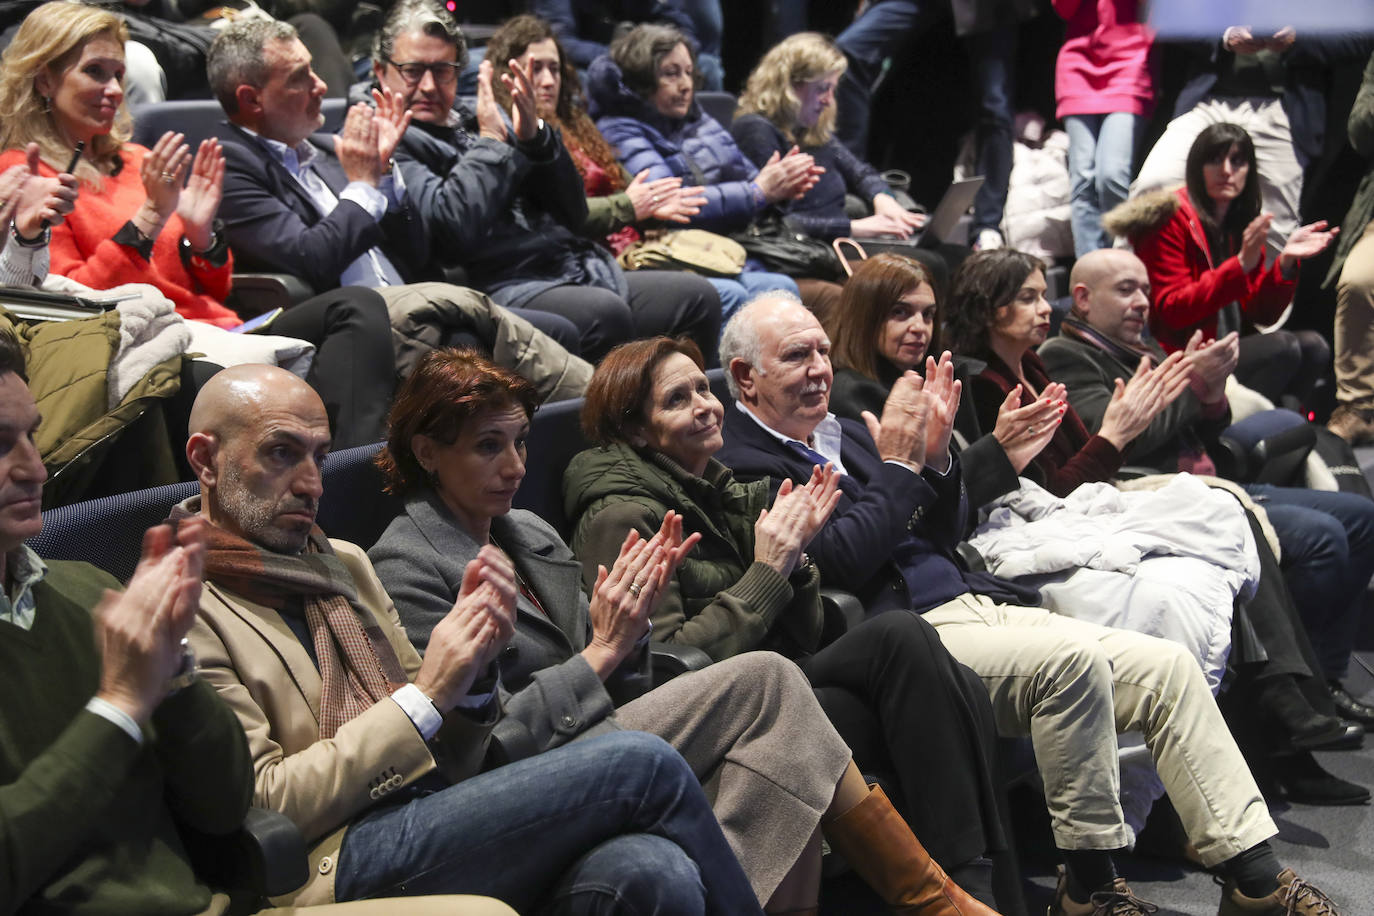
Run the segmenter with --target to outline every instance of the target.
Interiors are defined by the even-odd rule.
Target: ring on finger
[[[162,183],[170,184],[174,182],[176,177],[174,172],[163,171],[160,176]]]
[[[629,592],[636,597],[640,596],[643,587],[641,583],[637,582],[633,582],[628,588]]]

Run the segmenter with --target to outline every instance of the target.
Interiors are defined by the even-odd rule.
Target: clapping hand
[[[419,671],[414,682],[442,714],[454,707],[513,635],[518,588],[513,564],[499,549],[487,544],[465,569],[458,597],[452,609],[434,628]]]
[[[400,92],[374,89],[372,94],[376,105],[375,116],[377,151],[377,160],[383,174],[391,162],[394,153],[411,121],[412,115],[407,106],[404,97]]]
[[[1113,444],[1119,451],[1124,452],[1127,445],[1149,426],[1153,419],[1187,389],[1191,382],[1191,369],[1183,351],[1176,351],[1155,367],[1151,369],[1149,357],[1143,357],[1133,377],[1127,382],[1117,379],[1112,397],[1106,409],[1099,434]]]
[[[1059,427],[1067,409],[1065,385],[1050,382],[1038,399],[1029,405],[1021,406],[1022,386],[1018,384],[1010,391],[1000,407],[993,435],[1002,447],[1018,475],[1043,450]]]
[[[1327,221],[1321,220],[1300,227],[1294,231],[1285,244],[1280,254],[1280,267],[1286,274],[1290,273],[1297,262],[1314,256],[1321,253],[1332,243],[1339,232],[1339,227],[1328,227]]]
[[[687,223],[707,201],[700,187],[683,187],[681,178],[675,176],[648,180],[648,169],[637,174],[625,190],[634,208],[636,223],[651,219],[667,222]]]
[[[1196,330],[1183,350],[1189,367],[1191,389],[1201,403],[1208,405],[1215,404],[1224,398],[1226,381],[1237,366],[1239,351],[1239,334],[1233,331],[1220,339],[1203,340],[1201,330]]]
[[[194,251],[204,251],[211,246],[213,234],[213,223],[222,197],[225,162],[218,139],[210,138],[202,141],[198,148],[185,189],[181,192],[176,211],[184,224],[185,236]]]

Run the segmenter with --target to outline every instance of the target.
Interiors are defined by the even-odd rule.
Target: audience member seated
[[[511,637],[518,582],[508,558],[489,545],[466,567],[453,608],[435,628],[424,662],[406,639],[393,607],[359,546],[328,540],[313,523],[322,488],[318,464],[330,447],[329,424],[317,396],[295,377],[275,367],[228,368],[211,379],[196,398],[187,452],[202,492],[174,509],[174,520],[202,517],[207,524],[206,585],[190,638],[204,675],[238,717],[248,737],[257,804],[282,812],[299,826],[310,849],[310,879],[291,901],[299,906],[393,894],[463,891],[495,895],[522,912],[582,912],[615,906],[652,913],[664,906],[690,913],[759,912],[752,892],[686,762],[659,739],[629,732],[598,737],[477,775],[491,730],[502,712],[497,677],[490,666]]]
[[[987,574],[970,571],[951,558],[968,510],[957,463],[947,449],[960,392],[947,358],[926,384],[905,373],[893,387],[880,419],[869,419],[867,431],[851,421],[836,421],[827,411],[832,374],[828,338],[814,317],[800,305],[775,296],[762,297],[732,318],[722,337],[722,357],[738,405],[727,413],[721,460],[745,479],[809,480],[815,461],[802,447],[844,467],[840,504],[809,548],[825,584],[853,591],[864,599],[870,614],[911,609],[926,616],[954,657],[981,674],[991,694],[1000,733],[1031,737],[1047,797],[1055,839],[1066,864],[1050,913],[1085,914],[1143,905],[1115,873],[1111,851],[1127,845],[1127,831],[1119,804],[1115,732],[1140,731],[1200,861],[1227,874],[1219,914],[1284,914],[1287,900],[1306,899],[1299,912],[1318,912],[1326,896],[1281,866],[1267,841],[1277,830],[1194,660],[1177,644],[1123,630],[1114,630],[1026,606],[1026,591]]]
[[[553,26],[557,37],[569,52],[569,60],[579,71],[586,71],[596,58],[606,53],[614,37],[638,23],[653,22],[677,28],[691,44],[701,72],[701,88],[711,91],[721,91],[723,82],[720,40],[720,0],[660,0],[651,4],[640,0],[620,0],[610,3],[585,0],[533,0],[530,11]],[[496,64],[505,62],[491,57]]]
[[[5,764],[0,770],[1,846],[12,852],[2,878],[7,909],[83,914],[130,912],[159,916],[224,913],[229,901],[198,881],[178,833],[181,826],[216,836],[240,828],[252,797],[253,769],[242,727],[213,689],[196,676],[196,664],[183,639],[194,620],[205,553],[205,525],[197,520],[181,526],[175,535],[164,525],[147,532],[142,559],[125,591],[115,579],[86,563],[42,560],[23,543],[41,531],[40,494],[47,474],[33,442],[41,419],[26,384],[23,355],[15,338],[0,333],[0,487],[8,509],[0,520],[0,561],[6,597],[0,646],[8,681],[0,725]],[[406,911],[435,916],[497,916],[510,910],[474,899],[435,898],[407,901]],[[374,916],[394,912],[395,901],[382,900],[320,911]]]
[[[1141,0],[1053,0],[1054,9],[1066,22],[1065,38],[1057,56],[1055,74],[1056,117],[1063,122],[1069,141],[1068,152],[1071,181],[1071,221],[1075,255],[1080,258],[1094,250],[1111,246],[1111,236],[1102,229],[1102,215],[1127,198],[1134,169],[1135,148],[1155,105],[1154,30],[1142,20]]]
[[[234,23],[217,37],[209,52],[210,84],[231,122],[224,139],[226,239],[242,262],[261,269],[301,275],[316,290],[355,286],[375,288],[385,301],[397,339],[398,370],[406,376],[425,351],[455,339],[477,344],[540,383],[541,390],[567,397],[580,395],[589,370],[536,327],[473,291],[444,283],[406,283],[432,275],[428,235],[402,187],[388,174],[393,152],[409,117],[398,95],[377,93],[377,109],[361,104],[350,110],[340,136],[312,135],[323,123],[320,106],[326,86],[311,69],[310,54],[289,24],[251,18]],[[565,322],[540,315],[535,321],[573,348],[578,346],[576,330]]]
[[[500,27],[486,46],[498,74],[510,74],[508,65],[497,61],[517,60],[529,73],[539,116],[562,131],[561,138],[581,176],[589,212],[582,233],[604,241],[616,255],[642,237],[640,230],[689,223],[707,200],[699,187],[685,186],[682,177],[663,177],[650,181],[646,170],[631,178],[587,114],[580,80],[547,23],[533,16],[523,15],[511,18]],[[723,313],[727,316],[750,296],[740,278],[708,277],[721,299]],[[510,94],[503,82],[493,82],[493,91],[502,105],[510,105]]]
[[[1180,67],[1186,80],[1174,101],[1171,121],[1146,156],[1130,189],[1133,197],[1153,190],[1174,188],[1186,180],[1187,152],[1204,129],[1223,123],[1236,124],[1253,138],[1265,170],[1257,176],[1263,211],[1273,215],[1264,232],[1270,257],[1277,257],[1300,226],[1300,208],[1306,169],[1322,159],[1327,126],[1327,98],[1331,91],[1332,69],[1346,63],[1359,65],[1374,48],[1374,39],[1365,28],[1327,35],[1295,32],[1291,27],[1271,33],[1239,24],[1228,28],[1217,38],[1196,40],[1181,46]]]
[[[1254,680],[1296,674],[1308,679],[1314,667],[1298,657],[1302,631],[1275,560],[1263,551],[1257,568],[1245,534],[1248,522],[1228,496],[1189,499],[1209,515],[1207,525],[1177,527],[1194,548],[1167,552],[1124,577],[1104,566],[1085,573],[1061,565],[1071,550],[1037,552],[1039,604],[1058,613],[1176,639],[1191,649],[1215,689],[1224,665],[1241,668]],[[941,330],[935,296],[919,264],[893,255],[880,255],[859,265],[845,290],[842,313],[847,317],[835,329],[833,358],[836,368],[830,406],[839,415],[859,420],[863,411],[879,416],[892,386],[905,370],[922,371],[930,353],[940,351]],[[1001,399],[993,432],[982,435],[973,397],[961,397],[955,424],[968,446],[956,449],[970,505],[982,510],[1003,496],[1001,524],[980,526],[975,540],[991,568],[1012,553],[1022,568],[1029,568],[1018,548],[1034,535],[1005,522],[1036,517],[1046,497],[1022,486],[1019,476],[1055,435],[1066,410],[1063,385],[1048,383],[1024,404],[1019,383]],[[1274,756],[1273,726],[1265,719],[1265,728],[1243,746],[1250,757],[1265,763],[1293,801],[1360,802],[1369,792],[1320,770],[1311,754],[1294,755],[1285,737],[1282,758]],[[1276,645],[1272,658],[1250,660],[1243,645],[1232,646],[1232,608],[1237,590],[1252,582],[1258,568],[1261,588],[1246,606],[1266,642]],[[1134,757],[1123,757],[1123,808],[1129,825],[1139,828],[1161,788],[1156,777]],[[1056,504],[1051,538],[1109,519],[1119,528],[1122,515],[1108,515],[1106,505],[1093,504],[1091,511],[1081,514]],[[1306,717],[1308,740],[1320,744],[1358,737],[1358,730],[1343,731],[1333,718],[1315,718],[1317,711],[1299,696],[1295,705]],[[1009,259],[1031,264],[1022,254],[979,254],[973,264]],[[965,373],[982,362],[966,360],[955,369],[970,384]],[[1199,550],[1196,538],[1215,539]],[[1263,582],[1266,570],[1275,582]]]
[[[820,828],[891,903],[904,906],[934,905],[932,912],[992,912],[967,898],[934,864],[879,790],[869,793],[841,737],[830,726],[796,666],[772,652],[748,653],[703,672],[685,675],[614,709],[612,690],[623,700],[645,666],[652,619],[698,537],[682,538],[681,518],[671,514],[642,538],[626,522],[614,537],[618,545],[590,581],[590,603],[579,588],[578,563],[553,528],[530,512],[510,508],[525,469],[525,443],[537,396],[528,382],[463,351],[443,351],[428,357],[398,393],[382,463],[392,489],[406,496],[406,508],[368,553],[414,644],[430,655],[434,636],[460,591],[466,566],[489,542],[510,558],[520,587],[512,652],[498,657],[502,684],[515,692],[493,734],[506,746],[536,752],[597,731],[623,727],[658,734],[679,749],[701,779],[718,786],[713,805],[760,901],[773,911],[793,911],[817,906]],[[804,512],[812,526],[833,502],[833,480],[796,491],[788,518]],[[956,812],[964,828],[973,807]],[[791,591],[777,576],[769,588]]]
[[[1151,428],[1151,424],[1194,384],[1207,392],[1204,399],[1211,402],[1235,359],[1235,337],[1204,346],[1199,331],[1186,348],[1167,357],[1137,353],[1126,363],[1135,367],[1127,382],[1114,373],[1105,380],[1093,406],[1098,433],[1092,435],[1071,405],[1048,444],[1033,460],[1028,476],[1056,495],[1065,496],[1085,482],[1109,482],[1123,462],[1128,447]],[[1042,362],[1031,349],[1046,340],[1049,313],[1042,264],[1027,255],[1007,249],[971,256],[956,275],[949,313],[953,346],[986,360],[987,365],[973,381],[970,393],[982,429],[989,425],[1015,388],[1024,407],[1052,383]],[[1245,609],[1266,651],[1256,660],[1235,647],[1231,663],[1246,675],[1243,684],[1271,730],[1301,750],[1322,747],[1341,739],[1345,729],[1338,717],[1319,712],[1300,682],[1319,672],[1305,662],[1307,634],[1290,620],[1285,604],[1251,602]],[[1327,534],[1335,520],[1315,518],[1309,510],[1283,511],[1275,503],[1306,504],[1302,495],[1285,499],[1283,493],[1305,493],[1252,485],[1278,535],[1284,561],[1281,571],[1268,564],[1260,575],[1281,575],[1300,606],[1310,598],[1325,602],[1324,607],[1339,607],[1344,572],[1334,571],[1327,553],[1346,546],[1343,534],[1335,544]],[[1147,285],[1142,266],[1140,274],[1112,277],[1126,299],[1140,303]],[[1370,511],[1338,501],[1351,516],[1362,542],[1368,535]],[[1167,468],[1204,473],[1214,469],[1203,455]],[[1086,273],[1118,254],[1109,252],[1087,257]],[[1351,635],[1333,640],[1348,657]],[[1319,582],[1306,575],[1309,564],[1323,579]],[[1128,316],[1132,324],[1147,317],[1133,312]],[[1356,495],[1341,499],[1365,502]]]
[[[1374,728],[1374,709],[1358,702],[1341,688],[1362,612],[1364,591],[1374,566],[1374,503],[1360,495],[1248,483],[1244,488],[1260,501],[1278,534],[1288,586],[1300,610],[1341,714]],[[1109,250],[1078,260],[1072,274],[1073,314],[1063,322],[1060,334],[1038,348],[1046,372],[1067,388],[1074,415],[1082,420],[1086,432],[1104,425],[1117,377],[1127,377],[1143,356],[1156,365],[1164,360],[1163,350],[1143,333],[1149,312],[1148,274],[1138,258],[1126,251]],[[1230,419],[1224,384],[1235,361],[1234,335],[1189,348],[1190,389],[1157,415],[1127,447],[1124,460],[1133,465],[1152,467],[1162,471],[1199,470]]]
[[[181,316],[231,329],[241,319],[222,303],[230,288],[231,258],[215,218],[222,192],[223,158],[215,140],[204,141],[193,156],[180,134],[166,133],[151,150],[128,142],[129,123],[122,92],[124,25],[110,12],[73,2],[51,2],[30,13],[0,62],[0,169],[26,160],[26,144],[37,143],[41,151],[40,175],[49,177],[66,168],[78,143],[84,148],[72,172],[82,185],[81,202],[62,224],[43,230],[37,238],[18,238],[18,244],[42,244],[51,236],[51,270],[99,290],[130,282],[148,282],[174,302]],[[371,291],[346,288],[298,304],[276,319],[272,332],[309,341],[318,348],[308,378],[326,399],[338,444],[360,444],[380,438],[393,382],[394,358],[387,342],[385,304]]]
[[[799,197],[819,178],[813,157],[793,150],[757,168],[745,158],[724,127],[703,110],[695,98],[695,64],[691,47],[678,31],[668,26],[642,25],[613,42],[609,56],[599,58],[586,75],[591,114],[604,138],[610,143],[629,174],[647,173],[649,181],[673,176],[700,188],[706,201],[690,223],[693,227],[725,233],[743,230],[771,206]],[[751,294],[776,289],[796,291],[799,284],[751,259],[738,279]],[[811,295],[824,289],[804,279],[799,282]],[[724,302],[725,311],[732,314],[743,302]]]
[[[923,372],[927,355],[942,352],[941,327],[935,289],[923,265],[897,254],[883,253],[863,261],[847,283],[838,314],[845,317],[823,325],[832,342],[833,382],[828,405],[837,416],[861,422],[865,411],[880,417],[892,386],[907,371]],[[1021,407],[1019,395],[1002,406],[993,432],[975,436],[961,449],[957,439],[951,439],[951,447],[958,455],[970,505],[978,508],[1020,487],[1019,476],[1054,434],[1065,409],[1062,386],[1049,385],[1031,405]],[[960,398],[955,431],[979,429],[971,398]],[[971,362],[962,360],[955,362],[955,373],[964,388],[969,385]]]
[[[857,764],[867,772],[895,772],[895,804],[938,861],[948,864],[955,879],[990,903],[986,854],[1001,847],[997,793],[990,778],[995,729],[985,689],[944,650],[933,630],[915,615],[894,614],[844,630],[826,617],[819,595],[819,575],[804,550],[838,498],[838,474],[832,467],[770,501],[767,483],[739,484],[713,456],[720,447],[724,410],[710,390],[698,354],[688,345],[663,338],[622,345],[599,364],[582,417],[586,435],[600,446],[575,456],[564,477],[568,516],[576,521],[573,544],[587,584],[595,584],[599,568],[613,561],[628,528],[647,538],[672,516],[701,538],[652,611],[654,639],[699,647],[718,660],[762,647],[796,658],[838,731],[855,747]],[[882,737],[868,737],[875,722]]]
[[[577,235],[588,213],[580,179],[556,131],[538,118],[528,67],[519,67],[504,79],[513,101],[508,113],[494,101],[492,66],[481,67],[475,114],[457,100],[457,75],[466,53],[463,38],[452,16],[431,0],[402,0],[390,12],[373,52],[373,77],[386,90],[400,94],[413,119],[397,147],[397,164],[417,213],[432,236],[432,248],[424,250],[442,264],[462,264],[475,284],[505,306],[550,313],[577,326],[583,355],[593,363],[618,342],[656,334],[688,334],[714,359],[720,319],[719,297],[704,279],[685,273],[646,272],[624,273],[606,248]]]
[[[1336,284],[1337,302],[1333,340],[1337,406],[1327,427],[1354,445],[1374,444],[1374,55],[1370,56],[1347,125],[1349,144],[1368,161],[1365,175],[1341,226],[1343,231],[1325,285]]]
[[[830,39],[815,32],[792,35],[766,53],[750,75],[730,131],[741,152],[761,168],[775,154],[782,156],[795,146],[825,169],[814,186],[799,198],[785,203],[788,224],[826,242],[843,235],[858,238],[868,254],[893,249],[921,261],[934,274],[937,288],[948,288],[948,264],[940,252],[888,240],[907,239],[924,224],[926,216],[907,210],[898,203],[882,176],[867,162],[849,151],[834,135],[836,87],[847,67],[846,59]],[[852,220],[845,211],[846,193],[872,204],[873,215]],[[838,304],[838,290],[818,307],[808,302],[825,325],[827,316]],[[959,245],[944,251],[957,263],[968,251]]]
[[[1210,339],[1234,330],[1241,333],[1237,379],[1277,403],[1288,393],[1303,405],[1327,369],[1331,348],[1316,331],[1257,333],[1257,327],[1278,321],[1295,293],[1300,262],[1320,254],[1338,233],[1321,221],[1294,229],[1271,262],[1264,249],[1274,215],[1260,210],[1260,174],[1254,145],[1247,131],[1231,123],[1218,123],[1201,130],[1188,153],[1184,188],[1153,192],[1124,203],[1107,215],[1103,223],[1114,235],[1127,237],[1149,271],[1151,294],[1151,332],[1167,352],[1182,349],[1196,329]]]

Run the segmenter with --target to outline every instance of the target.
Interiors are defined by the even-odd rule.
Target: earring
[[[43,111],[46,113],[51,113],[52,109],[51,98],[46,96],[41,96],[43,103]]]

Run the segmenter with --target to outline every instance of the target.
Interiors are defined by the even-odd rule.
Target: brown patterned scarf
[[[298,596],[302,601],[323,684],[320,706],[320,737],[329,738],[344,724],[409,681],[395,652],[371,613],[359,604],[353,578],[318,527],[312,528],[305,551],[296,556],[269,551],[213,525],[208,525],[205,579],[253,602],[280,610]],[[173,508],[172,521],[191,515],[190,503]]]

